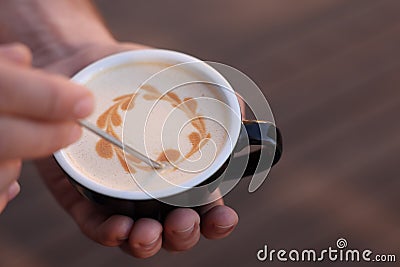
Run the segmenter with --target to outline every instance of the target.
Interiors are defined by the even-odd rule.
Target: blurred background
[[[228,64],[248,74],[259,86],[267,97],[284,136],[284,156],[260,189],[251,195],[247,192],[248,181],[243,181],[226,198],[226,202],[239,212],[240,222],[233,234],[224,240],[210,241],[202,238],[199,244],[188,252],[173,254],[162,251],[152,258],[145,260],[134,259],[113,248],[102,247],[86,239],[65,212],[55,203],[31,164],[26,164],[23,171],[21,195],[11,203],[0,219],[0,266],[99,266],[281,266],[277,263],[260,263],[255,255],[265,244],[274,249],[322,249],[335,246],[339,237],[347,238],[349,248],[370,249],[376,253],[397,254],[397,265],[400,260],[400,168],[400,55],[400,0],[250,0],[156,1],[97,0],[98,5],[108,25],[119,40],[138,42],[157,47],[183,51],[203,59]],[[323,266],[355,266],[355,263],[324,262]],[[383,266],[397,266],[386,262]]]

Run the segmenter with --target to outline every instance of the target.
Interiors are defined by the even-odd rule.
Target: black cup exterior
[[[144,217],[153,218],[163,222],[168,212],[177,207],[166,203],[170,203],[166,197],[165,202],[161,199],[137,200],[131,200],[112,197],[96,192],[86,187],[79,183],[71,177],[64,171],[69,180],[72,184],[84,197],[97,204],[111,214],[122,214],[136,219]],[[244,173],[240,176],[245,177],[254,174],[257,170],[257,165],[260,158],[261,149],[265,149],[275,151],[275,155],[268,155],[272,162],[269,166],[274,165],[279,161],[282,153],[282,137],[280,131],[273,124],[268,122],[244,121],[241,134],[234,150],[236,152],[242,150],[247,144],[260,146],[260,149],[251,152],[248,157],[247,164]],[[196,187],[197,189],[201,187],[200,194],[200,198],[206,199],[209,195],[217,189],[221,180],[219,178],[223,175],[227,176],[226,171],[229,164],[235,164],[234,160],[242,160],[231,155],[221,168],[211,176]],[[190,189],[172,197],[176,198],[189,199],[193,190]],[[199,191],[196,191],[196,197],[199,198]],[[247,142],[242,141],[247,138]]]
[[[168,207],[162,207],[162,203],[154,199],[148,200],[138,200],[134,201],[107,196],[99,193],[87,188],[80,184],[70,177],[68,176],[70,181],[77,189],[81,194],[94,203],[98,204],[108,212],[112,214],[118,214],[125,215],[131,217],[135,219],[142,217],[146,217],[153,218],[159,220],[161,219],[161,210],[168,209]]]
[[[122,199],[120,198],[112,197],[99,193],[84,186],[75,180],[64,171],[67,178],[80,194],[97,205],[106,212],[110,214],[119,214],[128,216],[134,219],[143,218],[152,218],[161,221],[163,221],[168,213],[178,207],[173,205],[167,204],[169,199],[165,199],[165,203],[162,199],[136,200]],[[206,198],[210,194],[218,187],[218,183],[210,183],[216,180],[223,174],[227,165],[225,163],[217,172],[202,183],[197,186],[204,189],[201,191],[202,197]],[[174,196],[175,199],[182,198],[188,199],[191,194],[190,189],[186,191]]]
[[[242,156],[234,158],[233,160],[239,162],[245,159],[247,163],[243,176],[246,177],[254,174],[257,172],[261,172],[277,164],[281,157],[283,152],[282,134],[278,128],[272,123],[267,121],[247,120],[243,120],[242,127],[240,135],[234,151],[237,152],[241,151],[245,146],[255,146],[259,149],[251,151],[247,157]]]

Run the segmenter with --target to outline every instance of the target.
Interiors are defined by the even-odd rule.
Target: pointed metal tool
[[[83,127],[102,138],[121,149],[127,153],[139,159],[147,164],[151,167],[155,169],[161,169],[165,166],[163,164],[155,161],[144,155],[133,148],[126,144],[124,144],[119,140],[113,136],[95,126],[87,121],[83,120],[78,120],[77,122]]]

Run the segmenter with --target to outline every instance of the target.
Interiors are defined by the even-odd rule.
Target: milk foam
[[[94,112],[87,120],[96,125],[102,115],[116,113],[121,117],[124,123],[118,127],[118,119],[113,120],[108,115],[108,124],[104,126],[105,130],[112,130],[115,135],[139,151],[156,160],[164,150],[173,150],[181,152],[180,159],[172,162],[172,166],[160,171],[151,170],[142,162],[128,160],[129,172],[126,171],[117,154],[117,149],[113,147],[112,156],[107,158],[102,157],[95,151],[99,143],[99,137],[85,130],[79,141],[65,149],[66,154],[79,170],[95,182],[110,188],[126,191],[156,191],[165,189],[171,186],[178,186],[196,176],[211,165],[223,146],[227,142],[231,142],[225,129],[231,122],[231,109],[224,104],[224,97],[218,87],[209,84],[194,82],[205,78],[195,76],[192,72],[183,70],[183,67],[174,67],[162,72],[147,81],[144,87],[143,82],[168,66],[164,64],[148,63],[134,63],[103,70],[93,76],[85,85],[94,93],[96,100],[96,107]],[[200,149],[185,160],[184,155],[190,154],[193,148],[193,141],[199,136],[208,137],[201,140]],[[131,110],[125,111],[127,105],[130,100]],[[196,122],[198,117],[203,118],[202,123]],[[152,99],[156,96],[163,96],[160,100]],[[120,100],[114,99],[128,95]]]

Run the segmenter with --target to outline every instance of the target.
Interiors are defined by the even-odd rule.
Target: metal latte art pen
[[[163,164],[155,161],[144,155],[126,144],[124,144],[119,140],[104,131],[93,125],[87,121],[83,120],[78,120],[77,123],[81,125],[83,127],[95,134],[114,145],[121,149],[127,153],[141,160],[147,164],[151,167],[155,169],[161,169],[165,166]]]

